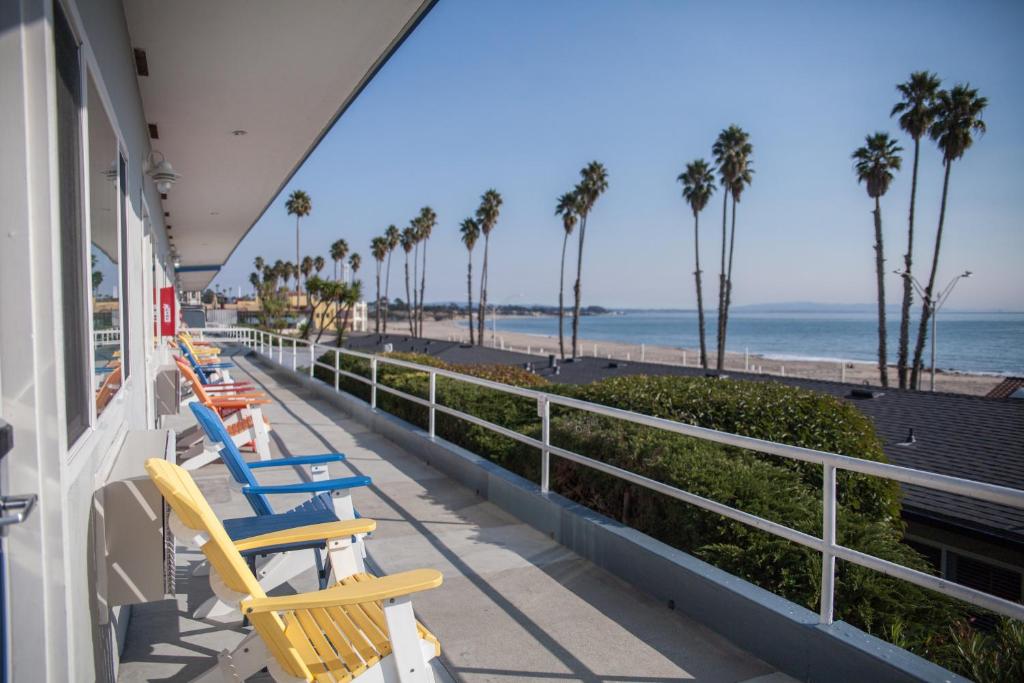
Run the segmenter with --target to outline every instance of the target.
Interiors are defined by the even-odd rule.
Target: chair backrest
[[[220,446],[219,454],[235,481],[242,485],[257,486],[258,483],[240,451],[217,413],[206,406],[199,403],[192,403],[188,405],[209,440]],[[268,515],[273,514],[273,510],[266,496],[258,493],[244,493],[246,497],[256,515]]]
[[[208,406],[211,406],[210,396],[205,390],[203,383],[195,372],[186,361],[176,358],[179,369],[189,383],[198,401]]]
[[[167,502],[185,526],[207,535],[209,539],[201,548],[211,567],[230,590],[256,598],[266,597],[265,593],[192,478],[183,468],[161,459],[153,458],[146,461],[145,466],[148,474]],[[314,677],[300,658],[287,632],[285,623],[275,611],[248,615],[254,628],[265,642],[274,657],[289,674],[312,681]],[[301,638],[301,634],[294,634],[296,638]]]
[[[179,341],[178,344],[179,349],[203,384],[209,383],[209,378],[206,374],[201,365],[196,359],[188,347],[184,342]]]

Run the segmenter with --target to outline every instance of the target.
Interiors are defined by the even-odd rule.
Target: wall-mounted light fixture
[[[158,151],[154,150],[150,154],[147,160],[147,166],[146,173],[152,178],[156,185],[158,192],[162,194],[167,194],[171,188],[181,176],[179,173],[175,172],[172,166],[166,159],[163,154]]]

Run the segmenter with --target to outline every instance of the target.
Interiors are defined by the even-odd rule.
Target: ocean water
[[[877,317],[869,312],[763,312],[736,311],[730,314],[727,350],[741,353],[745,350],[776,359],[822,359],[873,362],[877,353]],[[942,311],[938,320],[937,367],[946,370],[1007,374],[1024,374],[1024,313],[979,313]],[[695,349],[699,346],[697,312],[624,312],[620,314],[581,317],[580,338]],[[498,335],[502,330],[544,336],[557,335],[557,316],[503,318],[496,321]],[[899,312],[887,318],[889,361],[895,364],[899,329]],[[711,350],[715,344],[716,315],[706,315],[707,344]],[[911,327],[911,356],[917,329],[915,320]],[[565,322],[566,336],[571,336],[571,319],[567,314]],[[925,365],[929,364],[930,346],[925,346]]]

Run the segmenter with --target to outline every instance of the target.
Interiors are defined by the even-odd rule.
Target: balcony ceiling
[[[137,77],[146,116],[159,132],[151,147],[162,152],[182,176],[162,204],[183,268],[222,265],[330,127],[431,6],[434,0],[304,0],[298,3],[275,0],[125,0],[125,13],[134,49],[145,50],[149,75]],[[186,290],[203,289],[212,280],[217,270],[181,271],[181,287]]]

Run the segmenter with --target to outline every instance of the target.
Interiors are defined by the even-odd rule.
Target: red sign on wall
[[[161,336],[175,336],[176,330],[176,299],[173,286],[160,288],[159,319]]]

